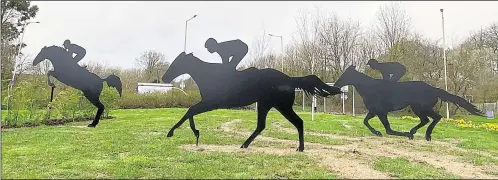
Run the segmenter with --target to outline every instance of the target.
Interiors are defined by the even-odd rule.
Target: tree
[[[151,82],[154,79],[160,79],[161,75],[164,74],[169,66],[169,64],[166,60],[166,59],[165,55],[159,52],[152,50],[145,50],[140,57],[136,59],[137,64],[141,67],[144,73],[147,82]]]
[[[388,51],[392,48],[402,40],[408,38],[410,31],[411,26],[410,22],[410,18],[407,14],[405,10],[400,6],[400,3],[391,3],[380,7],[379,11],[377,13],[376,34],[377,37],[382,44],[383,50],[384,52]],[[391,57],[391,60],[396,59],[396,55]]]
[[[23,25],[31,19],[35,17],[39,9],[36,5],[31,5],[31,1],[19,0],[8,0],[0,2],[1,8],[0,16],[1,26],[1,65],[2,89],[7,87],[8,83],[8,79],[10,79],[12,75],[13,65],[15,61],[17,53],[19,49],[26,46],[26,44],[19,42],[14,42],[24,30]]]
[[[319,37],[319,42],[321,42],[320,49],[322,49],[322,56],[319,57],[323,60],[323,66],[329,68],[332,72],[332,78],[338,78],[342,72],[358,58],[356,51],[358,47],[360,39],[360,29],[359,22],[350,20],[344,20],[340,19],[337,15],[333,14],[332,16],[326,19],[320,24]],[[327,75],[331,73],[324,73],[328,70],[322,69],[323,73]]]

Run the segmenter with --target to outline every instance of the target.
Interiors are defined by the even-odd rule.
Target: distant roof
[[[161,83],[138,83],[138,86],[150,86],[165,87],[173,87],[173,85],[168,83],[169,84]]]

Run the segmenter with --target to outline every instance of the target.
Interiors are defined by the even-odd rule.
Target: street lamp
[[[447,80],[447,68],[446,57],[445,50],[446,46],[445,41],[444,22],[444,20],[443,9],[440,9],[442,19],[442,23],[443,41],[443,51],[444,69],[444,75],[445,87],[445,91],[448,91]],[[446,102],[446,116],[448,120],[449,118],[449,104],[450,103]]]
[[[22,29],[21,38],[20,38],[18,43],[19,45],[19,47],[15,57],[14,58],[14,65],[12,73],[12,77],[10,81],[9,82],[8,87],[7,104],[7,110],[11,109],[10,108],[9,106],[10,100],[10,89],[11,89],[13,85],[15,80],[15,76],[17,64],[17,62],[16,58],[18,58],[20,54],[21,48],[22,50],[22,45],[23,39],[26,29],[27,25],[32,24],[30,23],[35,23],[37,24],[41,22],[37,21],[35,22],[27,22],[23,24],[22,25]],[[21,23],[17,24],[20,25],[20,24]]]
[[[193,19],[197,17],[197,15],[194,15],[194,16],[185,21],[185,28],[184,37],[185,35],[184,40],[184,51],[186,54],[186,48],[187,38],[187,34],[188,22]],[[182,75],[182,79],[181,77],[182,80],[185,79],[185,75]]]
[[[284,56],[283,58],[284,52],[283,41],[283,37],[281,36],[270,34],[267,35],[274,37],[279,37],[281,41],[281,69],[283,73],[284,63],[283,65],[283,60]]]
[[[22,46],[21,44],[23,41],[23,39],[27,25],[31,24],[32,23],[41,23],[38,21],[34,22],[27,22],[23,24],[22,25],[22,29],[21,38],[20,38],[18,43],[20,47],[19,46],[18,50],[14,59],[19,58],[20,53],[22,48],[21,47]],[[14,61],[14,67],[11,80],[9,83],[9,88],[11,88],[15,79],[15,73],[17,65],[16,64],[17,61]]]
[[[187,30],[188,26],[187,26],[189,21],[195,18],[196,17],[198,16],[196,15],[195,15],[189,19],[185,21],[185,32],[184,47],[184,53],[186,51],[186,47],[187,37]]]

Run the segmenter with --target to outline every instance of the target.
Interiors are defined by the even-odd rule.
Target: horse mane
[[[370,79],[375,79],[363,73],[358,71],[355,69],[353,69],[353,72],[359,75],[364,77],[368,77]]]
[[[52,48],[56,47],[60,49],[64,49],[62,47],[55,45],[51,45],[53,46],[49,46],[46,48]]]
[[[187,53],[189,54],[185,54],[184,57],[191,58],[194,60],[201,62],[206,62],[193,55],[193,53]]]
[[[60,46],[53,45],[51,46],[47,46],[42,49],[48,52],[47,53],[51,54],[55,53],[56,54],[61,54],[61,55],[70,57],[70,54],[68,53],[67,52],[64,48]],[[56,60],[54,59],[49,59],[52,60]],[[63,58],[68,58],[66,57],[65,57]]]
[[[62,47],[54,45],[51,46],[48,46],[44,49],[52,49],[62,51],[60,50],[65,51],[67,51]]]

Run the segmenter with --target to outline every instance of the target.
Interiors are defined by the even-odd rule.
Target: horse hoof
[[[431,136],[426,136],[426,140],[429,141],[431,141]]]
[[[169,132],[167,135],[167,137],[171,137],[175,134],[173,132]]]
[[[92,124],[90,124],[86,127],[94,127],[95,129],[96,125]]]
[[[414,138],[413,134],[409,134],[411,135],[408,135],[409,140],[413,140]]]
[[[377,130],[374,134],[379,137],[382,137],[382,133],[378,131]]]
[[[295,150],[298,152],[303,152],[304,148],[300,148],[300,147]]]

